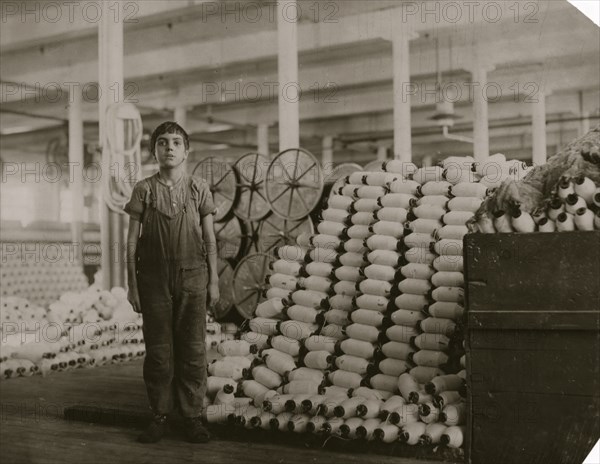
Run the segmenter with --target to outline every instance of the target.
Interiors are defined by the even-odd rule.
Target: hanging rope
[[[109,183],[104,191],[104,199],[109,208],[114,211],[123,214],[123,208],[130,199],[135,183],[141,179],[141,142],[143,131],[141,116],[135,105],[128,103],[114,103],[107,108],[105,137],[102,144],[103,148],[103,155],[108,172],[104,173],[104,180]]]

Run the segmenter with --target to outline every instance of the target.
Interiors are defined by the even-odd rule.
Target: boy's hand
[[[218,279],[215,281],[209,281],[208,290],[209,303],[209,307],[213,308],[218,302],[220,298],[220,295],[218,283]]]
[[[129,288],[128,293],[128,297],[127,295],[128,300],[132,306],[134,311],[137,313],[141,313],[141,306],[137,289],[135,289]]]

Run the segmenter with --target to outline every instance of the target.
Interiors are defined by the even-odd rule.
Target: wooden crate
[[[468,461],[474,464],[516,463],[539,464],[582,463],[600,436],[600,231],[593,232],[510,234],[473,234],[465,237],[465,264],[468,317],[467,356],[470,399]]]

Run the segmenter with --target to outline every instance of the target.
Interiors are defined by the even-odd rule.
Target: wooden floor
[[[155,464],[168,462],[189,463],[269,463],[310,464],[343,462],[348,464],[359,463],[432,464],[441,462],[375,454],[351,453],[261,441],[257,442],[220,436],[208,444],[200,445],[189,444],[173,432],[157,445],[140,445],[134,440],[139,431],[134,428],[115,425],[104,425],[63,419],[63,411],[75,405],[106,408],[135,413],[139,416],[148,412],[140,361],[124,364],[55,374],[44,378],[40,376],[7,380],[0,383],[1,406],[0,439],[0,454],[2,463],[150,463]]]

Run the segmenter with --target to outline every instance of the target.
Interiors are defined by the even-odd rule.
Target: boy
[[[187,174],[185,162],[189,152],[189,138],[184,129],[174,122],[165,122],[156,128],[151,137],[151,148],[159,165],[159,172],[139,182],[135,186],[130,200],[123,210],[131,216],[127,240],[129,254],[128,265],[129,299],[135,311],[143,314],[143,331],[146,348],[143,374],[154,419],[137,440],[144,443],[155,443],[163,437],[167,429],[166,416],[175,406],[184,418],[187,439],[194,443],[207,442],[210,438],[200,419],[207,381],[205,344],[207,291],[210,306],[215,305],[219,298],[218,279],[213,215],[216,211],[208,184]]]

